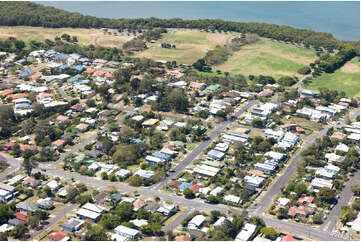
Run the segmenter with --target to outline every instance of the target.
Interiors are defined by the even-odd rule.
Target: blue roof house
[[[72,69],[77,71],[80,72],[81,72],[85,70],[85,67],[81,65],[75,65],[77,66],[73,66]]]
[[[190,188],[192,185],[192,183],[187,182],[183,182],[179,187],[180,190],[185,190],[183,189]]]

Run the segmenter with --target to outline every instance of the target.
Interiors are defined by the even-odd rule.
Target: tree
[[[2,224],[6,223],[11,216],[12,216],[13,212],[8,204],[0,204],[0,223]]]
[[[354,194],[355,195],[359,196],[360,194],[360,184],[352,184],[351,186],[351,190]]]
[[[210,196],[206,196],[208,197],[206,198],[209,203],[215,204],[219,203],[219,198],[218,197],[213,195],[208,195]]]
[[[306,66],[305,66],[303,67],[302,67],[297,71],[299,74],[306,75],[310,73],[311,71],[310,67]]]
[[[264,126],[264,121],[262,120],[258,117],[257,117],[253,119],[251,124],[252,124],[253,127],[259,128],[263,128]]]
[[[188,188],[184,189],[183,193],[185,197],[185,198],[190,199],[196,198],[195,197],[195,193],[194,195],[193,191]]]
[[[249,220],[249,222],[258,226],[259,227],[264,227],[265,225],[265,223],[260,217],[256,216],[252,216]]]
[[[307,191],[307,185],[305,183],[301,182],[299,183],[297,183],[294,189],[294,192],[299,196]]]
[[[265,235],[266,238],[272,240],[276,240],[276,239],[279,235],[279,233],[272,227],[264,227],[261,229],[261,233]]]
[[[27,222],[32,229],[33,229],[37,228],[40,222],[40,220],[38,216],[30,216]]]
[[[231,233],[230,231],[231,237],[235,237],[237,234],[242,228],[244,224],[244,220],[242,216],[238,215],[234,215],[236,216],[233,216],[233,218],[231,226]]]
[[[276,213],[276,217],[279,219],[287,218],[288,213],[286,209],[284,208],[279,208],[278,212]]]
[[[323,218],[322,214],[318,213],[318,214],[313,215],[312,219],[313,223],[318,224],[322,224],[323,222]]]
[[[19,223],[21,224],[17,224],[15,227],[10,233],[11,236],[17,239],[26,238],[27,228],[25,223]]]
[[[184,113],[188,110],[189,104],[188,98],[184,90],[182,90],[178,88],[174,88],[169,94],[167,99],[169,104],[171,108],[172,109],[180,113]]]
[[[22,165],[28,176],[30,176],[33,168],[35,168],[37,165],[36,161],[34,159],[28,158],[24,158],[23,163],[22,161]]]
[[[14,42],[15,48],[19,51],[20,51],[25,48],[25,42],[21,40],[17,40]]]
[[[95,226],[93,226],[86,231],[84,238],[87,241],[107,241],[108,239],[106,232],[101,226],[97,225]]]
[[[132,204],[128,202],[122,202],[115,208],[114,213],[120,217],[121,221],[128,221],[132,218],[133,212],[133,208],[134,208]]]
[[[318,196],[320,200],[324,202],[331,203],[335,200],[335,195],[336,197],[335,191],[327,187],[322,187],[319,191]]]
[[[113,215],[109,214],[104,214],[101,219],[99,223],[100,224],[106,229],[110,230],[115,228],[116,227],[121,224],[121,218],[118,216]]]

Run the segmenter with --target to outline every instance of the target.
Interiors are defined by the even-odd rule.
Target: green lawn
[[[256,75],[270,75],[276,78],[286,75],[295,75],[299,68],[310,63],[316,59],[316,55],[314,50],[293,45],[262,38],[262,39],[255,43],[242,47],[240,51],[235,52],[226,62],[213,68],[214,70],[218,70],[230,72],[231,74]]]
[[[339,91],[344,91],[348,97],[354,97],[359,96],[360,92],[360,69],[358,60],[359,59],[355,58],[345,64],[345,66],[337,70],[333,73],[324,73],[319,77],[314,80],[313,79],[309,85],[302,85],[306,89],[317,90],[321,87],[325,87]]]
[[[152,44],[148,43],[149,49],[134,54],[138,57],[144,57],[149,58],[155,60],[176,61],[181,64],[192,64],[197,60],[205,56],[205,55],[208,50],[214,49],[217,44],[222,46],[228,42],[229,40],[233,38],[233,34],[215,33],[211,33],[203,32],[196,30],[169,29],[167,33],[162,35],[161,39]],[[173,49],[161,48],[161,43],[167,43],[177,46]]]

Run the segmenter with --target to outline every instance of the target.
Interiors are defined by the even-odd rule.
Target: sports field
[[[309,85],[303,85],[303,88],[314,90],[318,90],[318,88],[323,87],[340,91],[344,91],[348,97],[355,97],[359,96],[360,92],[360,70],[359,57],[355,57],[350,61],[346,63],[343,67],[337,70],[333,73],[324,73],[319,77],[314,80],[313,79]]]
[[[209,50],[214,49],[217,44],[222,46],[234,37],[232,34],[216,33],[212,33],[202,32],[198,30],[185,30],[177,29],[179,30],[170,29],[168,33],[164,34],[161,39],[152,44],[147,44],[149,48],[143,52],[139,52],[135,54],[138,57],[144,57],[149,58],[155,60],[176,61],[180,64],[192,64],[197,60],[205,56],[206,52]],[[166,43],[171,44],[177,47],[174,49],[161,48],[161,43]]]
[[[279,77],[285,75],[296,75],[299,68],[312,62],[316,59],[316,54],[314,50],[308,49],[306,48],[262,38],[255,43],[248,45],[242,47],[240,51],[235,52],[226,62],[213,68],[215,70],[220,70],[230,72],[231,74],[256,75],[270,75],[275,77]]]
[[[60,36],[65,33],[73,36],[77,36],[79,44],[85,45],[89,45],[91,44],[99,46],[110,47],[114,47],[121,48],[123,43],[133,38],[132,36],[122,35],[114,35],[104,34],[103,30],[99,29],[70,28],[48,28],[38,27],[18,26],[14,26],[10,27],[0,26],[0,38],[6,38],[11,37],[28,42],[32,40],[40,41],[44,41],[46,39],[54,40],[56,36]]]

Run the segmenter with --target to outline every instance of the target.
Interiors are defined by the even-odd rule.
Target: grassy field
[[[239,51],[234,53],[230,59],[226,62],[213,68],[214,70],[218,70],[230,72],[231,74],[256,75],[270,75],[274,77],[279,77],[285,75],[295,75],[297,70],[301,67],[310,63],[316,59],[316,55],[314,50],[304,48],[293,45],[261,38],[262,39],[255,43],[245,46]]]
[[[99,29],[70,28],[54,28],[32,27],[25,26],[7,27],[2,26],[0,29],[0,38],[4,38],[13,37],[28,42],[31,40],[42,41],[46,39],[54,40],[55,36],[60,36],[65,33],[73,36],[77,36],[80,44],[87,45],[93,44],[108,47],[116,47],[121,48],[123,43],[131,39],[131,36],[120,35],[116,36],[114,35],[104,34],[103,30]]]
[[[303,88],[307,89],[316,90],[321,87],[327,87],[327,88],[345,92],[348,97],[355,97],[359,96],[360,92],[360,69],[359,58],[355,56],[351,61],[347,62],[344,66],[333,73],[324,73],[319,77],[314,80],[313,79],[309,85],[303,85]]]
[[[150,48],[145,51],[137,53],[136,54],[137,57],[145,57],[150,58],[155,60],[176,61],[180,64],[191,64],[205,55],[207,51],[213,49],[217,45],[223,46],[228,41],[233,38],[233,34],[228,34],[212,33],[202,32],[198,30],[169,30],[169,32],[163,35],[161,39],[152,44],[147,44]],[[161,43],[168,43],[173,45],[177,45],[175,49],[171,49],[161,48]]]

